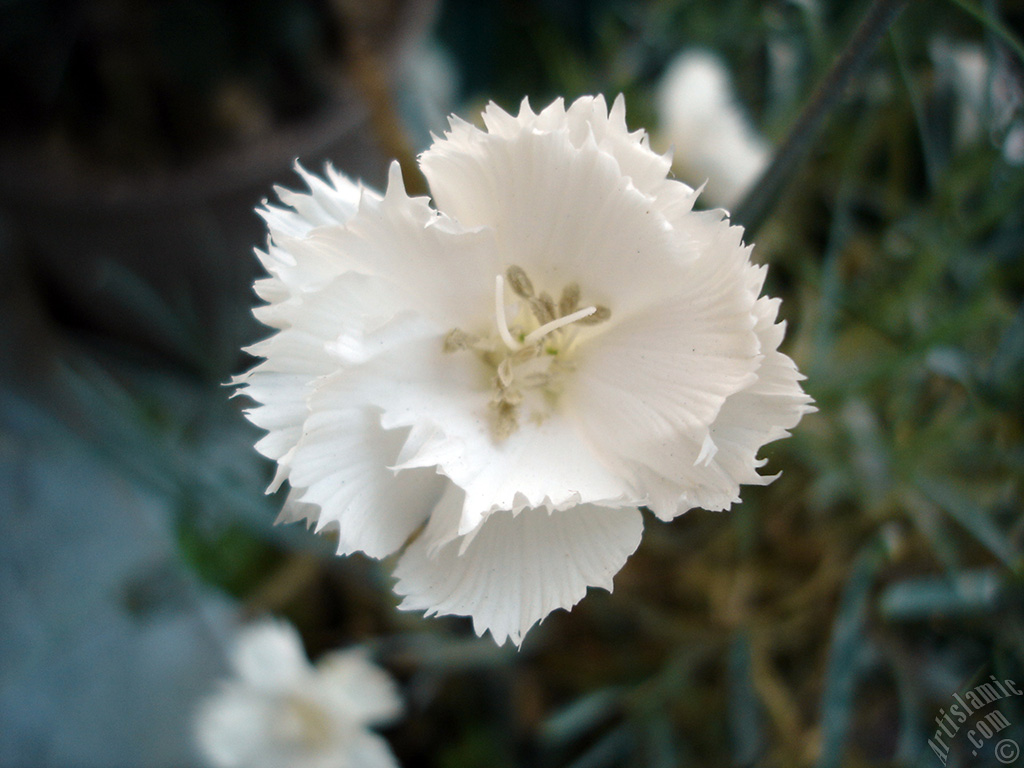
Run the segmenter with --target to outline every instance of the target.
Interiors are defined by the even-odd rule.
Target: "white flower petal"
[[[359,731],[346,747],[341,761],[325,762],[321,768],[401,768],[386,739],[369,731]]]
[[[309,526],[314,525],[320,513],[320,508],[316,505],[299,501],[304,489],[293,487],[289,490],[275,523],[279,524],[283,523],[304,522]],[[272,487],[279,487],[281,481],[276,478]]]
[[[764,169],[770,157],[770,145],[751,126],[735,101],[728,73],[723,64],[714,56],[701,52],[690,52],[682,55],[669,66],[659,89],[657,104],[660,117],[667,139],[674,146],[674,163],[684,178],[697,183],[707,181],[705,195],[716,204],[730,206],[738,202]]]
[[[500,443],[495,442],[486,426],[474,423],[461,433],[452,432],[420,447],[416,454],[409,458],[405,466],[438,466],[466,494],[458,533],[468,533],[480,525],[487,515],[498,510],[518,511],[527,507],[561,510],[582,503],[595,503],[615,507],[635,505],[640,497],[634,486],[623,476],[610,470],[581,439],[580,426],[565,416],[554,413],[539,423],[518,430]]]
[[[779,300],[761,298],[755,307],[756,329],[764,358],[757,369],[757,379],[727,399],[710,428],[707,438],[714,443],[714,454],[704,462],[699,455],[690,463],[691,451],[669,450],[663,447],[649,451],[643,463],[635,462],[632,469],[643,479],[639,481],[653,493],[648,505],[660,518],[668,520],[694,507],[721,511],[738,502],[741,484],[766,485],[778,475],[763,476],[756,471],[765,463],[756,457],[762,445],[787,436],[804,414],[814,411],[810,397],[803,393],[799,383],[803,378],[790,358],[777,350],[784,333],[784,325],[775,322]]]
[[[784,334],[784,323],[776,323],[778,300],[761,298],[754,310],[758,319],[757,332],[761,342],[764,359],[757,371],[757,380],[727,400],[711,428],[711,434],[719,448],[713,460],[738,484],[765,484],[773,478],[757,475],[756,469],[760,464],[755,457],[759,447],[789,435],[788,430],[796,426],[804,415],[816,410],[811,404],[811,398],[802,391],[799,382],[804,379],[791,358],[777,350]]]
[[[301,438],[303,425],[309,413],[306,398],[314,381],[337,370],[341,362],[336,355],[329,354],[329,349],[336,349],[342,341],[355,350],[348,353],[353,356],[361,352],[366,339],[386,324],[391,296],[385,284],[358,274],[347,274],[335,279],[299,304],[291,306],[287,314],[287,326],[276,335],[247,348],[248,353],[267,359],[234,381],[243,386],[239,391],[259,404],[245,412],[252,422],[269,433],[255,445],[263,455],[280,462],[281,470],[270,488],[274,491],[288,475],[291,454]]]
[[[302,177],[310,191],[306,193],[291,190],[278,186],[274,190],[285,207],[275,206],[266,203],[257,212],[266,221],[273,241],[283,238],[304,238],[312,229],[322,226],[337,226],[343,224],[356,212],[362,192],[359,186],[327,164],[326,169],[329,183],[307,171],[296,162],[295,170]]]
[[[307,659],[300,637],[293,627],[285,622],[267,619],[249,626],[238,636],[231,659],[232,666],[239,678],[250,685],[272,691],[285,689],[302,681],[313,671]]]
[[[294,456],[290,480],[303,490],[299,501],[319,506],[321,510],[316,522],[317,532],[331,525],[337,526],[339,555],[361,550],[371,557],[385,557],[400,548],[412,532],[423,522],[442,491],[444,480],[431,469],[411,469],[396,473],[391,469],[406,438],[405,430],[385,430],[381,428],[378,414],[368,409],[356,409],[346,405],[334,408],[318,407],[307,421],[304,436]]]
[[[573,146],[567,130],[551,133],[521,133],[512,138],[486,136],[464,141],[453,138],[436,144],[421,157],[439,209],[466,226],[492,228],[502,270],[511,265],[521,266],[540,288],[556,293],[566,284],[575,281],[585,290],[584,301],[610,306],[614,314],[627,313],[670,294],[686,281],[686,272],[678,260],[688,255],[654,205],[623,176],[615,159],[601,150],[591,138],[580,147]]]
[[[396,684],[385,671],[371,662],[365,649],[359,648],[329,653],[316,663],[317,676],[321,699],[334,711],[343,714],[364,725],[386,725],[402,714],[403,706]]]
[[[403,555],[396,568],[396,592],[405,597],[400,607],[405,610],[424,610],[429,615],[471,615],[477,635],[489,631],[500,646],[508,637],[518,646],[530,627],[558,608],[569,609],[583,598],[589,585],[612,591],[612,579],[639,545],[643,525],[641,513],[635,509],[608,509],[587,504],[560,511],[526,509],[514,516],[508,511],[490,515],[460,555],[460,540],[453,540],[431,553],[426,536],[416,540]],[[448,509],[449,525],[458,523]]]
[[[692,487],[682,479],[692,480],[692,467],[706,450],[711,426],[730,399],[755,381],[761,360],[760,345],[750,325],[750,312],[720,311],[730,303],[712,298],[705,307],[701,298],[696,297],[672,307],[658,307],[613,327],[590,346],[579,350],[579,366],[566,397],[593,446],[621,474],[632,477],[635,487],[646,489],[647,496],[643,501],[664,516],[664,499],[657,501],[646,467],[671,467],[666,477],[681,478],[670,507],[673,513],[681,497]],[[739,297],[732,302],[741,305]]]
[[[601,150],[617,161],[622,175],[629,177],[635,187],[647,194],[652,194],[661,189],[665,182],[671,159],[651,152],[646,133],[642,130],[629,132],[625,118],[625,100],[621,95],[616,98],[610,112],[603,96],[585,96],[578,98],[567,110],[562,99],[558,99],[536,115],[525,98],[515,118],[493,103],[488,104],[482,116],[489,133],[512,140],[524,133],[560,131],[567,128],[570,142],[579,149],[592,138]],[[473,130],[469,124],[461,123],[453,126],[453,134]]]
[[[672,208],[690,210],[697,198],[697,191],[677,180],[665,178],[671,166],[671,157],[651,152],[649,138],[644,130],[628,131],[625,119],[625,100],[621,95],[616,98],[609,112],[603,96],[578,98],[567,110],[562,99],[558,99],[538,114],[534,114],[525,98],[517,116],[513,117],[493,103],[489,104],[482,115],[489,133],[513,141],[524,133],[564,131],[572,145],[578,149],[589,143],[595,144],[603,154],[616,163],[622,176],[627,177],[631,185],[648,198],[648,204],[653,210],[662,211]],[[455,118],[448,139],[455,145],[477,146],[481,141],[480,132],[470,124]]]
[[[671,158],[651,152],[647,135],[644,130],[630,132],[626,124],[624,97],[620,95],[615,100],[610,111],[606,107],[603,96],[592,99],[585,97],[576,100],[567,111],[567,118],[575,145],[582,146],[588,132],[592,134],[599,147],[616,159],[622,174],[629,177],[636,188],[650,197],[664,192],[671,184],[679,192],[688,196],[693,190],[676,182],[667,182],[666,177],[671,165]]]
[[[261,404],[246,411],[249,420],[269,433],[256,443],[257,450],[263,455],[273,460],[282,461],[298,442],[303,424],[308,412],[305,402],[305,393],[312,376],[267,372],[261,372],[258,368],[249,373],[249,383],[243,393]],[[280,485],[280,481],[275,481],[274,488]],[[288,461],[282,467],[287,468]]]
[[[726,399],[754,381],[759,361],[759,346],[750,313],[743,296],[714,295],[710,288],[704,295],[652,307],[648,312],[627,318],[578,350],[578,369],[566,398],[592,431],[601,430],[601,420],[614,410],[613,418],[620,421],[636,420],[636,427],[614,437],[628,451],[634,442],[634,433],[643,442],[645,434],[661,434],[669,430],[687,434],[699,446]]]
[[[222,685],[215,694],[204,700],[195,715],[195,734],[197,745],[211,766],[215,768],[250,768],[267,765],[266,754],[269,748],[267,734],[276,715],[274,698],[255,692],[236,682]]]
[[[305,247],[343,258],[347,269],[388,282],[406,310],[420,313],[427,320],[436,321],[444,333],[456,326],[477,333],[482,320],[488,327],[493,320],[493,280],[507,267],[499,260],[492,233],[470,230],[433,210],[425,198],[410,198],[405,192],[399,165],[392,164],[387,193],[383,199],[363,199],[358,212],[345,227],[316,230],[304,243]]]
[[[362,197],[377,197],[336,172],[329,163],[326,168],[330,184],[307,172],[296,163],[296,169],[310,188],[310,193],[296,192],[279,187],[275,189],[286,208],[266,204],[257,211],[267,223],[270,235],[267,251],[256,250],[256,254],[272,277],[256,282],[257,295],[271,304],[277,304],[311,287],[329,280],[341,273],[341,264],[329,254],[301,250],[293,247],[314,229],[322,226],[335,227],[344,225],[355,213]]]
[[[288,305],[300,304],[304,296],[334,279],[345,271],[345,264],[338,256],[306,247],[304,240],[288,238],[281,236],[278,244],[269,244],[266,251],[255,251],[270,276],[255,283],[255,290],[258,296],[269,304],[254,309],[253,313],[260,322],[275,328],[287,328],[287,319],[280,319],[283,312],[287,318]]]
[[[308,433],[296,455],[296,471],[315,457],[308,456],[305,447],[325,420],[319,416],[354,402],[369,402],[383,410],[382,426],[404,436],[399,428],[426,425],[437,427],[427,438],[420,430],[398,458],[399,481],[407,471],[425,472],[436,466],[466,493],[462,531],[468,532],[496,509],[521,509],[526,506],[557,508],[596,501],[615,506],[637,502],[637,493],[626,480],[605,467],[581,437],[578,426],[556,412],[537,423],[525,424],[503,441],[494,441],[489,390],[481,388],[481,364],[470,355],[443,354],[441,337],[412,340],[357,367],[328,378],[309,401],[314,415],[307,424]],[[331,451],[342,434],[315,436],[324,451]],[[305,486],[311,477],[304,468],[301,474],[293,474],[292,481]],[[307,492],[303,501],[316,500]],[[322,465],[334,466],[328,458]]]

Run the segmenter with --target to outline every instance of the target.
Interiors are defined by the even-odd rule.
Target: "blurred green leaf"
[[[924,620],[935,617],[951,618],[992,614],[999,610],[1004,581],[997,572],[990,570],[964,571],[947,576],[922,578],[901,581],[887,586],[880,595],[878,602],[880,613],[884,618],[895,621]]]
[[[753,765],[766,748],[763,727],[763,716],[759,699],[753,685],[753,674],[749,633],[745,631],[737,631],[734,636],[729,651],[728,677],[729,689],[729,720],[733,760],[734,764],[741,766]]]
[[[917,528],[927,540],[947,573],[953,574],[959,571],[962,564],[962,559],[958,543],[946,523],[945,519],[935,505],[921,495],[916,489],[903,487],[901,495],[903,505]]]
[[[1006,329],[1000,341],[983,380],[984,390],[1003,407],[1021,410],[1024,406],[1024,303],[1022,303],[1013,320]]]
[[[499,647],[491,643],[481,642],[476,636],[470,639],[456,638],[425,632],[406,632],[376,642],[382,647],[382,653],[389,658],[420,670],[426,670],[457,673],[468,670],[506,667],[514,662],[514,654],[509,648]]]
[[[1024,45],[1014,32],[1001,21],[986,10],[967,0],[949,0],[955,5],[979,21],[988,30],[1013,50],[1023,63],[1024,61]]]
[[[986,510],[961,491],[955,488],[947,482],[927,477],[918,477],[916,483],[921,492],[954,519],[1008,568],[1014,570],[1017,566],[1018,556],[1012,549],[1004,533],[1000,531]]]
[[[818,763],[819,768],[835,768],[843,763],[849,726],[853,712],[855,688],[861,670],[859,659],[865,645],[868,641],[866,630],[871,594],[877,574],[886,560],[886,545],[880,540],[874,540],[863,548],[854,563],[842,594],[832,631],[828,663],[821,701],[820,719],[822,728],[822,745]]]
[[[255,537],[251,529],[235,525],[216,531],[206,530],[184,517],[177,524],[178,550],[185,561],[203,580],[238,598],[242,598],[273,569],[280,560],[280,553],[268,546],[266,541]]]
[[[646,768],[675,768],[680,765],[680,757],[683,752],[676,730],[667,713],[663,711],[647,719],[642,725],[641,740],[641,750]]]
[[[620,764],[628,758],[635,748],[635,737],[629,728],[625,725],[620,725],[608,731],[578,757],[567,764],[565,768],[609,768]]]
[[[599,689],[581,696],[570,704],[549,716],[540,727],[540,735],[542,740],[553,747],[560,747],[571,743],[585,736],[622,709],[622,689],[617,686]]]

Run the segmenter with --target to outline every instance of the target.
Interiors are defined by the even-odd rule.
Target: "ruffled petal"
[[[290,481],[301,490],[300,501],[321,508],[315,524],[318,532],[330,526],[337,528],[339,555],[363,550],[369,557],[382,558],[396,551],[426,518],[443,489],[444,479],[431,469],[413,469],[396,472],[391,469],[406,438],[406,430],[386,430],[381,428],[378,413],[366,408],[355,408],[334,393],[334,399],[320,398],[305,425],[305,432],[293,459]]]
[[[389,284],[407,311],[417,313],[446,332],[457,326],[468,332],[478,332],[490,327],[494,315],[493,294],[494,277],[506,269],[499,260],[492,232],[468,230],[458,222],[434,211],[425,198],[406,195],[399,165],[392,166],[386,196],[381,199],[364,198],[357,212],[345,228],[327,228],[315,231],[300,246],[341,260],[347,270],[374,277]]]
[[[307,527],[315,525],[320,513],[320,509],[317,505],[299,501],[304,489],[291,487],[287,494],[281,510],[275,522],[277,524],[299,522],[307,523]],[[275,484],[278,488],[281,484],[275,477]]]
[[[616,160],[590,138],[580,147],[573,146],[566,129],[555,132],[523,132],[508,138],[478,132],[465,140],[448,139],[437,143],[421,157],[438,208],[467,227],[486,227],[492,229],[502,271],[512,264],[523,268],[537,287],[556,295],[571,281],[580,285],[583,302],[609,306],[614,317],[667,297],[686,279],[679,243],[648,197],[637,190],[621,172]]]
[[[517,515],[504,511],[490,515],[465,546],[457,538],[431,551],[429,536],[415,540],[401,558],[394,572],[399,581],[394,590],[404,597],[400,609],[426,611],[427,615],[470,615],[477,635],[489,631],[500,646],[508,638],[518,646],[531,626],[558,608],[569,609],[583,598],[589,585],[612,591],[612,579],[639,544],[643,527],[642,516],[637,509],[609,509],[586,504],[558,512],[526,508]],[[457,504],[437,510],[448,516],[446,528],[457,524]]]
[[[784,335],[785,323],[775,323],[780,300],[763,297],[756,303],[755,312],[758,323],[756,330],[761,343],[764,358],[757,371],[757,380],[727,400],[711,428],[710,437],[718,448],[709,466],[716,465],[738,484],[766,484],[776,476],[760,476],[756,471],[761,464],[756,455],[763,445],[787,436],[805,414],[815,411],[811,398],[803,391],[799,382],[804,379],[792,359],[778,350]]]
[[[275,490],[288,475],[291,453],[301,438],[303,425],[309,414],[306,398],[314,381],[337,370],[345,360],[368,354],[365,348],[366,340],[381,329],[399,310],[386,284],[365,276],[350,273],[339,277],[301,302],[290,306],[285,328],[275,335],[245,349],[249,353],[266,359],[250,371],[236,378],[234,383],[242,385],[237,394],[244,394],[259,404],[245,412],[249,420],[269,433],[256,444],[258,452],[280,463],[280,470],[270,489]]]
[[[602,95],[595,98],[585,97],[576,100],[567,111],[567,118],[575,145],[582,146],[588,133],[592,135],[600,149],[615,158],[623,175],[627,176],[638,190],[652,198],[664,192],[671,165],[671,158],[651,151],[648,135],[643,130],[629,131],[626,122],[624,96],[618,95],[609,111]],[[685,185],[674,181],[669,183],[678,187],[678,194],[689,195],[694,191]]]
[[[565,395],[594,450],[646,493],[645,502],[661,516],[673,515],[683,494],[690,488],[691,467],[709,447],[706,443],[713,423],[730,397],[754,384],[764,354],[752,314],[757,292],[751,289],[761,273],[746,261],[746,250],[739,247],[738,232],[721,226],[717,231],[724,242],[690,264],[690,278],[678,288],[676,297],[611,325],[577,349],[577,368]],[[664,478],[676,485],[673,499],[664,487]]]
[[[399,478],[416,467],[421,473],[435,467],[466,492],[462,531],[467,532],[480,523],[487,514],[498,509],[521,509],[526,506],[561,508],[583,502],[600,501],[606,505],[617,506],[637,503],[637,493],[624,479],[608,469],[582,439],[579,428],[558,411],[534,423],[527,414],[521,427],[503,441],[493,436],[492,405],[487,371],[472,354],[445,354],[441,336],[415,338],[358,366],[327,378],[309,401],[314,415],[333,411],[353,402],[369,402],[383,411],[381,422],[386,429],[405,435],[404,427],[414,428],[396,462]],[[296,456],[292,481],[303,486],[309,478],[297,468],[308,461],[304,445],[313,438],[315,426],[324,421],[316,415],[307,424],[308,433]],[[334,437],[323,436],[323,450],[329,451]],[[308,492],[302,499],[314,500]]]
[[[274,190],[287,208],[266,204],[257,211],[267,222],[272,238],[283,236],[294,238],[304,238],[312,229],[323,226],[344,225],[356,212],[361,194],[360,186],[342,174],[338,173],[330,163],[325,166],[326,180],[308,172],[296,162],[295,169],[309,188],[309,193],[298,192],[278,186]]]
[[[740,500],[740,485],[767,485],[778,475],[762,475],[757,471],[765,463],[756,456],[763,445],[786,436],[805,414],[815,410],[799,383],[803,378],[790,358],[777,350],[784,333],[784,325],[775,322],[779,300],[762,297],[755,306],[756,330],[762,353],[755,380],[727,398],[701,445],[691,443],[687,449],[652,444],[646,452],[636,452],[629,463],[639,482],[650,494],[648,505],[660,518],[668,520],[696,506],[709,510],[724,510]]]
[[[533,113],[528,101],[524,98],[518,116],[512,116],[493,103],[487,106],[482,116],[489,135],[514,143],[526,135],[538,133],[559,133],[565,135],[572,146],[579,150],[588,145],[596,146],[614,166],[627,184],[645,197],[647,209],[667,215],[690,212],[700,192],[677,180],[668,178],[671,165],[671,155],[659,155],[651,150],[649,138],[644,130],[629,131],[625,119],[625,100],[620,94],[609,111],[603,96],[577,98],[567,110],[562,99],[558,99],[539,113]],[[429,165],[442,165],[433,154],[488,153],[490,145],[488,136],[471,124],[453,117],[451,129],[446,135],[445,142],[437,142],[424,156],[424,169],[430,179],[433,172],[445,173],[443,169],[430,170]],[[455,209],[440,203],[441,207],[454,213]],[[452,184],[453,189],[458,193],[459,184]],[[437,191],[432,180],[432,189],[437,197]]]
[[[322,284],[341,273],[343,265],[329,254],[295,248],[295,243],[300,242],[314,229],[321,227],[342,227],[354,215],[363,197],[378,199],[374,193],[364,189],[336,171],[329,163],[326,167],[328,182],[309,173],[296,163],[296,169],[310,188],[310,193],[296,192],[280,187],[274,188],[285,207],[266,204],[257,210],[267,223],[270,236],[266,251],[256,250],[257,256],[271,277],[257,281],[255,288],[258,296],[272,305],[282,302],[316,285]]]
[[[587,423],[591,431],[599,429],[601,420],[609,415],[624,421],[635,421],[635,427],[615,436],[626,451],[635,442],[634,435],[684,432],[699,444],[727,398],[754,381],[760,349],[742,296],[727,297],[721,303],[711,296],[705,301],[695,296],[692,301],[670,302],[624,320],[576,351],[577,368],[564,398]]]
[[[629,131],[625,119],[625,100],[621,95],[616,98],[610,111],[602,95],[578,97],[568,108],[560,97],[539,113],[534,113],[527,99],[523,101],[518,115],[514,117],[492,102],[485,108],[482,117],[489,134],[511,139],[522,133],[559,131],[567,128],[570,142],[579,149],[591,138],[601,150],[616,160],[622,175],[629,177],[633,185],[644,194],[653,195],[663,186],[672,163],[667,156],[658,155],[651,150],[646,132],[642,130]],[[453,125],[453,133],[473,128],[467,124]]]

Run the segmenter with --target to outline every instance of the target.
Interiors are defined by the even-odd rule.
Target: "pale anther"
[[[513,378],[513,372],[511,358],[506,358],[497,366],[497,376],[502,388],[507,388],[511,385]]]
[[[517,388],[503,389],[497,386],[499,382],[495,379],[496,388],[491,397],[491,401],[492,405],[500,403],[515,406],[520,404],[523,399],[523,395]]]
[[[580,325],[594,325],[608,320],[611,316],[611,312],[608,307],[601,305],[597,305],[594,313],[580,321]]]
[[[513,338],[507,324],[505,311],[504,292],[504,280],[500,274],[496,276],[495,285],[496,323],[499,334],[503,341],[510,350],[517,351],[522,348],[521,344]]]
[[[521,378],[521,382],[522,386],[530,388],[536,388],[549,385],[553,380],[553,375],[548,372],[535,372],[527,375]]]
[[[550,300],[546,293],[538,297],[533,297],[529,299],[529,305],[537,321],[542,325],[556,319],[558,316],[554,310],[553,302],[544,302],[545,297]]]
[[[523,269],[514,265],[507,269],[506,275],[511,289],[518,295],[523,298],[531,298],[534,294],[534,289],[530,280]]]
[[[496,418],[492,423],[492,433],[495,439],[500,442],[506,439],[514,433],[518,426],[516,406],[505,401],[501,401],[495,404],[496,412]]]
[[[535,346],[528,346],[512,354],[509,358],[513,363],[520,363],[531,359],[537,356],[539,352],[538,348]]]
[[[558,316],[564,316],[570,314],[575,311],[579,304],[580,290],[578,283],[573,282],[564,287],[559,301],[558,310]]]
[[[545,292],[541,292],[538,298],[539,302],[544,306],[546,312],[549,316],[545,322],[558,318],[565,313],[559,313],[554,301],[552,297]]]
[[[530,333],[524,340],[525,345],[530,345],[546,335],[560,328],[587,317],[593,314],[597,311],[597,307],[591,306],[568,315],[548,323]]]
[[[455,351],[468,349],[477,339],[469,334],[457,328],[454,328],[446,334],[443,343],[443,350],[450,353]]]

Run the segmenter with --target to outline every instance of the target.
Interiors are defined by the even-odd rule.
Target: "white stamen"
[[[568,315],[557,319],[543,325],[532,332],[524,338],[524,344],[528,346],[537,341],[549,333],[593,314],[598,310],[595,306],[591,306]]]
[[[495,284],[496,323],[499,334],[503,341],[510,350],[515,351],[522,349],[522,345],[513,338],[507,324],[505,311],[504,292],[504,281],[502,275],[497,274]]]

